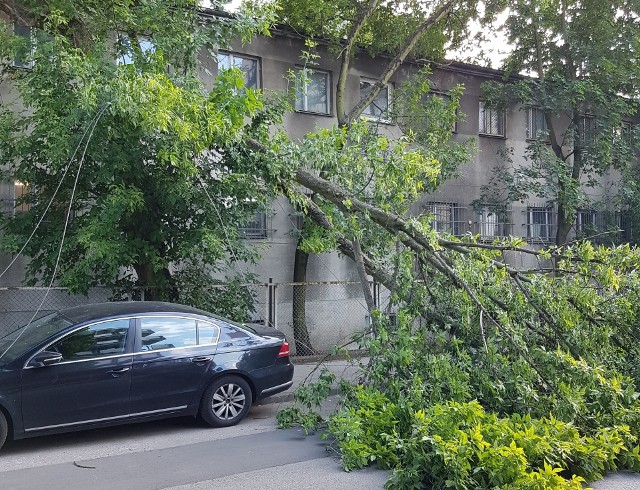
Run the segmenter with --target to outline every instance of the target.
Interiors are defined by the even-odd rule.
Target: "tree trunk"
[[[314,354],[310,341],[309,335],[306,322],[306,284],[293,285],[292,308],[294,340],[297,355],[310,355]],[[300,249],[301,239],[299,237],[296,249],[294,263],[294,272],[293,279],[294,283],[306,283],[307,267],[309,254]]]
[[[161,301],[178,302],[178,292],[173,279],[169,270],[165,268],[158,272],[154,271],[150,264],[135,264],[134,268],[138,277],[137,282],[143,293],[143,299],[146,301]]]

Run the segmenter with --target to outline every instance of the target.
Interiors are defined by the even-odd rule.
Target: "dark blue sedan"
[[[8,435],[16,439],[45,434],[184,415],[199,416],[210,425],[220,427],[235,425],[243,419],[254,402],[290,388],[294,370],[289,357],[289,345],[281,332],[268,327],[241,325],[192,307],[160,302],[97,303],[66,309],[44,317],[0,339],[0,448]]]

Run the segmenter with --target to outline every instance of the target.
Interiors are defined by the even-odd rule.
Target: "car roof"
[[[74,323],[82,323],[107,317],[125,316],[152,313],[182,313],[199,315],[214,318],[221,318],[205,311],[192,307],[175,303],[151,301],[132,301],[130,302],[114,302],[98,303],[78,306],[60,310],[58,313]]]

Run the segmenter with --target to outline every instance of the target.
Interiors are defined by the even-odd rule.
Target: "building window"
[[[586,147],[590,146],[594,143],[596,132],[596,120],[595,116],[589,115],[582,115],[579,120],[579,123],[577,131],[577,135],[579,146]]]
[[[389,83],[382,88],[382,89],[374,100],[364,109],[363,114],[368,117],[378,119],[385,122],[390,121],[389,111],[391,102],[391,89]],[[360,98],[361,100],[368,96],[369,93],[372,89],[374,82],[361,79],[360,82]]]
[[[553,225],[551,208],[543,207],[527,207],[527,238],[533,242],[538,241],[546,243],[552,240],[552,229]]]
[[[241,229],[244,238],[249,239],[264,239],[268,237],[268,229],[267,224],[268,220],[267,213],[259,211],[255,213],[251,220],[244,225]]]
[[[577,236],[581,238],[586,236],[593,235],[597,230],[597,216],[596,211],[592,210],[586,210],[582,209],[577,211],[576,218],[576,232]]]
[[[330,86],[329,73],[320,71],[303,68],[297,69],[295,110],[303,112],[307,112],[321,114],[330,114],[330,96],[329,92]]]
[[[257,58],[254,58],[243,55],[223,52],[219,52],[217,56],[218,62],[218,73],[224,70],[228,70],[232,68],[238,68],[243,74],[244,84],[246,88],[256,89],[260,87],[259,82],[259,62]]]
[[[29,197],[30,191],[30,187],[26,184],[18,180],[14,180],[14,210],[16,213],[29,211],[31,207],[31,203],[24,200]]]
[[[13,28],[13,34],[18,37],[22,38],[23,42],[19,51],[13,61],[13,67],[20,68],[31,69],[34,65],[33,55],[34,56],[37,43],[36,34],[36,30],[32,27],[14,23]]]
[[[626,243],[632,241],[631,213],[627,210],[622,211],[615,212],[616,225],[619,231],[619,241],[622,243]]]
[[[492,240],[496,238],[506,237],[511,234],[511,229],[512,225],[511,220],[511,209],[503,206],[484,206],[478,216],[479,231],[480,237],[485,240]]]
[[[121,53],[116,62],[123,65],[128,65],[134,63],[134,51],[131,44],[131,39],[127,37],[122,37],[119,41]],[[154,53],[155,49],[155,45],[151,39],[146,37],[141,37],[136,39],[136,41],[139,45],[141,53],[146,57],[147,56]]]
[[[486,107],[484,103],[480,101],[479,112],[479,133],[486,135],[505,136],[505,115],[504,111],[499,110],[492,108]]]
[[[438,232],[449,233],[455,235],[459,235],[460,229],[458,216],[459,214],[459,209],[457,205],[453,203],[437,202],[429,202],[425,209],[432,217],[430,224],[433,229]]]
[[[438,102],[442,108],[447,108],[451,103],[451,96],[445,93],[437,92],[430,92],[427,96],[431,103]],[[457,132],[457,108],[456,110],[455,119],[453,122],[451,129],[452,132]]]
[[[533,140],[535,139],[540,140],[547,141],[549,137],[544,112],[541,108],[535,107],[529,107],[527,110],[527,117],[526,138]]]

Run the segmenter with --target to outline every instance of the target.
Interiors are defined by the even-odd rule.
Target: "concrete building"
[[[432,213],[434,229],[459,236],[467,234],[479,235],[484,241],[510,235],[523,237],[531,246],[537,247],[551,243],[555,235],[555,210],[552,204],[534,199],[511,203],[500,209],[478,206],[482,186],[488,183],[494,168],[504,164],[499,155],[501,149],[512,148],[514,164],[522,160],[528,143],[545,126],[536,107],[513,106],[503,112],[484,108],[481,99],[481,84],[487,81],[503,81],[503,72],[462,63],[452,62],[432,65],[432,89],[435,95],[446,98],[449,91],[460,84],[464,86],[460,109],[460,119],[452,130],[452,139],[461,141],[472,139],[478,149],[473,160],[461,168],[459,177],[442,184],[436,192],[424,196],[413,206],[414,212]],[[244,71],[247,86],[283,93],[290,89],[287,74],[302,68],[301,54],[306,49],[303,38],[285,30],[274,29],[272,37],[261,36],[246,45],[236,44],[231,51],[219,51],[217,59],[210,57],[203,59],[203,76],[205,83],[211,83],[219,69],[235,66]],[[366,325],[367,319],[353,264],[334,253],[310,257],[307,280],[315,282],[342,281],[356,285],[342,284],[340,309],[323,307],[327,295],[321,291],[309,293],[308,301],[316,305],[314,320],[309,324],[315,345],[323,349]],[[261,247],[263,259],[253,271],[261,282],[288,283],[292,281],[296,239],[292,231],[300,224],[293,209],[284,198],[275,202],[271,213],[257,213],[253,222],[245,225],[245,236]],[[306,95],[295,102],[295,110],[286,115],[285,128],[294,140],[315,129],[333,127],[337,122],[335,111],[336,82],[340,61],[321,44],[316,49],[320,56],[307,83]],[[347,108],[355,105],[372,80],[380,74],[384,66],[383,59],[373,59],[364,54],[356,57],[347,80]],[[577,214],[574,233],[613,224],[625,229],[624,214],[611,207],[605,210],[585,209]],[[409,62],[404,64],[370,110],[371,117],[393,102],[394,90],[418,70],[417,63]],[[4,213],[20,212],[13,203],[24,189],[22,182],[11,181],[0,184],[0,198]],[[277,322],[287,332],[291,327],[291,287],[281,287]],[[615,186],[617,175],[603,176],[603,185],[593,191],[593,201],[603,201]],[[23,258],[8,273],[0,278],[0,286],[17,286],[22,278]],[[0,86],[0,103],[7,103],[16,97],[7,84],[3,82]],[[381,125],[381,131],[398,134],[398,128],[391,123]],[[325,325],[334,325],[335,333],[326,339],[321,331]],[[342,326],[335,327],[335,317],[354,316]],[[0,266],[3,270],[13,257],[0,257]],[[514,265],[527,265],[524,258],[513,256]]]

